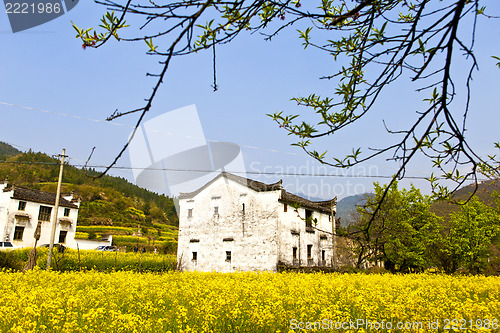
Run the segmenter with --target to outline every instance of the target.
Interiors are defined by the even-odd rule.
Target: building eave
[[[267,184],[225,172],[222,172],[213,179],[195,191],[187,193],[180,193],[179,199],[192,199],[220,178],[223,177],[246,187],[257,192],[276,191],[281,191],[279,201],[280,202],[291,204],[298,204],[302,207],[326,214],[330,214],[333,206],[335,213],[336,209],[336,197],[330,200],[322,201],[311,201],[289,192],[283,189],[282,180],[271,184]]]
[[[282,190],[281,195],[279,202],[290,204],[298,204],[300,207],[305,208],[322,213],[327,214],[331,214],[333,204],[334,212],[336,211],[336,197],[330,200],[324,201],[311,201],[289,192],[285,190]]]
[[[55,206],[56,194],[49,192],[35,190],[17,186],[13,186],[8,188],[4,189],[4,192],[12,191],[12,195],[11,198],[17,200],[35,202]],[[67,200],[61,196],[59,200],[59,206],[63,207],[70,208],[78,209],[79,207],[75,204]]]
[[[227,179],[231,180],[257,192],[273,191],[282,190],[282,180],[275,183],[270,184],[266,184],[261,182],[249,179],[239,176],[225,172],[222,172],[216,176],[216,177],[206,184],[198,189],[192,192],[179,194],[179,199],[189,199],[193,198],[220,178],[223,177]]]

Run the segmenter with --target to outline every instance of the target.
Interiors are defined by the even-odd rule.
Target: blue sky
[[[82,27],[96,26],[105,9],[90,1],[81,1],[72,11],[50,22],[23,32],[12,34],[5,11],[0,11],[0,38],[2,45],[0,56],[2,78],[0,82],[0,140],[14,145],[21,150],[31,149],[57,155],[65,147],[71,164],[83,164],[95,145],[96,149],[91,164],[108,165],[125,143],[137,116],[122,117],[111,123],[103,121],[116,109],[124,111],[142,106],[155,81],[144,74],[161,69],[155,57],[146,55],[147,48],[144,43],[131,44],[112,41],[102,48],[82,50],[71,24],[72,20]],[[217,54],[217,77],[219,89],[216,93],[211,87],[213,74],[211,53],[207,52],[174,59],[147,119],[153,118],[166,112],[192,104],[196,105],[205,136],[209,140],[233,142],[241,146],[247,169],[251,171],[293,171],[301,173],[325,173],[345,175],[391,175],[397,170],[397,164],[387,162],[382,158],[353,170],[333,170],[317,165],[297,148],[289,146],[294,141],[265,115],[279,110],[293,112],[299,110],[289,98],[316,93],[325,95],[333,89],[332,83],[317,78],[334,71],[337,66],[329,56],[309,49],[304,50],[293,28],[267,43],[259,34],[242,36],[229,45],[219,47]],[[491,56],[500,54],[500,25],[498,20],[481,19],[478,23],[476,49],[480,70],[474,74],[472,102],[468,127],[469,140],[482,156],[493,153],[492,142],[500,140],[498,129],[500,117],[498,98],[500,91],[500,71]],[[382,118],[397,130],[411,122],[426,95],[414,93],[415,87],[402,82],[387,89],[371,115],[341,135],[320,140],[319,146],[339,154],[350,152],[353,147],[383,146],[391,138],[384,131]],[[346,196],[371,190],[373,181],[385,181],[377,178],[297,177],[251,176],[268,183],[284,178],[284,185],[291,191],[324,198]],[[429,163],[418,157],[409,168],[407,174],[414,176],[429,176]],[[492,0],[484,3],[493,14],[500,14],[499,2]],[[111,174],[133,180],[131,170],[113,170]],[[411,181],[428,193],[426,181]],[[127,155],[117,163],[121,166],[131,165]],[[40,110],[25,109],[17,106],[29,107]]]

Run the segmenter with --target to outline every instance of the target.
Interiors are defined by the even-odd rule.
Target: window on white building
[[[43,221],[50,221],[52,207],[42,206],[40,206],[38,220]]]
[[[189,209],[188,210],[188,218],[192,218],[193,216],[193,209],[191,208]]]
[[[294,260],[298,259],[298,254],[297,256],[298,250],[298,248],[296,247],[294,247],[292,248],[293,252],[293,258]]]
[[[287,212],[287,205],[285,202],[284,207],[284,212]]]
[[[62,230],[59,235],[59,239],[58,243],[65,243],[67,234],[67,231]]]
[[[231,251],[226,251],[226,259],[224,260],[228,261],[231,261]]]
[[[21,226],[16,226],[15,228],[14,235],[13,239],[16,240],[21,240],[23,239],[23,235],[25,227]]]
[[[312,227],[312,211],[306,209],[305,212],[306,223],[306,227]]]
[[[192,261],[197,261],[197,252],[192,252]]]
[[[69,217],[70,213],[70,209],[69,208],[65,208],[64,211],[64,215],[65,217]]]
[[[220,207],[216,206],[214,208],[214,216],[218,216],[219,214],[219,208]]]
[[[19,211],[24,211],[26,207],[26,201],[19,201],[18,208]]]
[[[308,244],[307,247],[307,257],[308,259],[312,259],[312,249],[313,245],[312,244]]]

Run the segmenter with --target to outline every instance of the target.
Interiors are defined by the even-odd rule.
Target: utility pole
[[[334,211],[334,207],[336,208],[337,198],[338,197],[336,197],[332,199],[331,204],[331,209],[332,227],[332,231],[333,237],[332,235],[333,249],[333,269],[336,271],[338,269],[337,258],[337,249],[336,228],[336,219],[335,217],[336,209]]]
[[[61,160],[59,173],[57,189],[55,201],[55,205],[52,223],[50,241],[49,246],[49,250],[47,260],[47,265],[46,270],[49,270],[50,266],[51,266],[52,254],[54,244],[55,234],[57,223],[59,204],[61,191],[61,187],[63,170],[64,158],[66,157],[65,153],[65,149],[62,150]]]

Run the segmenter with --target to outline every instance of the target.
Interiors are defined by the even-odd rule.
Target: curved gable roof
[[[4,191],[9,191],[13,190],[13,194],[12,197],[13,199],[29,201],[48,204],[51,205],[55,205],[56,194],[48,192],[36,190],[29,189],[17,186],[12,186],[14,187],[4,189]],[[78,209],[79,207],[73,203],[65,199],[61,196],[59,201],[59,205],[65,207]]]
[[[220,178],[224,177],[258,192],[281,190],[281,194],[280,201],[288,203],[297,203],[302,207],[321,212],[327,214],[331,214],[331,205],[336,203],[336,198],[325,201],[314,202],[291,193],[283,189],[282,184],[282,179],[278,182],[270,184],[266,184],[258,181],[249,179],[222,171],[219,175],[203,186],[195,191],[187,193],[180,193],[179,199],[189,199],[194,197]]]
[[[267,184],[257,181],[249,179],[226,172],[222,172],[209,182],[195,191],[187,193],[179,193],[179,199],[185,199],[192,198],[201,192],[217,180],[222,177],[233,181],[249,188],[255,191],[259,192],[281,190],[282,188],[282,179],[278,182],[271,184]]]
[[[287,203],[295,203],[299,204],[302,208],[306,208],[317,211],[327,214],[331,214],[331,210],[332,202],[335,207],[336,203],[336,197],[331,200],[314,202],[301,197],[286,191],[287,190],[282,190],[280,201]]]

